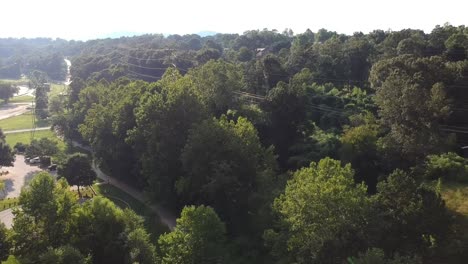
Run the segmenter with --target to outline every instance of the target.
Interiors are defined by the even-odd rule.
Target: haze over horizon
[[[293,0],[286,3],[262,0],[256,1],[241,0],[233,2],[209,0],[191,1],[182,0],[169,2],[165,1],[136,0],[130,1],[119,0],[109,1],[101,1],[83,0],[79,2],[67,0],[45,0],[41,1],[18,0],[2,3],[3,10],[9,10],[0,16],[0,24],[9,26],[1,28],[0,37],[24,37],[28,38],[43,37],[85,40],[104,37],[121,32],[133,34],[159,33],[168,34],[189,34],[204,31],[212,31],[222,33],[241,33],[247,30],[268,28],[280,31],[290,27],[295,33],[302,33],[309,27],[313,32],[321,28],[347,34],[359,31],[366,33],[376,29],[389,30],[400,30],[406,28],[420,29],[429,32],[437,25],[448,23],[456,26],[468,23],[468,17],[464,14],[468,3],[457,0],[447,0],[442,2],[434,0],[422,1],[406,1],[402,0],[384,1],[359,0],[353,1],[337,0],[308,2]]]

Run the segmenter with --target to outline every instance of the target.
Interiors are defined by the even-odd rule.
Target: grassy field
[[[6,119],[0,120],[0,127],[3,131],[14,130],[23,129],[27,129],[32,128],[32,117],[31,112],[27,112],[27,113],[18,116],[12,117]],[[36,127],[45,127],[50,126],[50,121],[42,120],[37,120],[36,118]]]
[[[160,220],[158,215],[151,211],[147,205],[140,202],[121,190],[111,185],[103,183],[95,184],[93,186],[94,193],[90,187],[83,188],[82,187],[80,191],[83,197],[87,197],[90,198],[96,195],[100,195],[106,197],[119,207],[123,209],[129,208],[144,218],[144,223],[146,228],[150,234],[153,241],[157,241],[159,235],[170,231]],[[78,197],[78,194],[76,190],[75,192]]]
[[[454,211],[461,215],[465,216],[468,220],[468,184],[450,183],[445,183],[442,187],[442,196],[446,202],[446,204],[449,209]]]
[[[8,259],[6,261],[0,262],[3,264],[20,264],[20,262],[12,255],[10,255]]]
[[[27,78],[24,78],[20,79],[0,79],[0,82],[6,82],[11,83],[17,85],[26,85],[30,82],[29,81]]]
[[[22,95],[20,96],[19,96],[11,98],[9,102],[12,103],[30,103],[33,99],[35,97],[28,95]]]
[[[452,217],[452,232],[449,236],[449,240],[451,241],[442,252],[443,252],[442,256],[439,262],[435,261],[434,263],[465,263],[468,256],[468,252],[465,245],[468,245],[468,184],[456,183],[442,183],[441,194]]]
[[[20,142],[25,144],[29,144],[31,140],[31,132],[23,132],[21,133],[7,134],[6,137],[6,143],[13,147],[16,143]],[[44,130],[40,131],[36,131],[34,135],[34,139],[39,139],[44,137],[54,141],[58,142],[58,146],[60,150],[64,150],[66,149],[66,145],[63,141],[56,137],[56,136],[53,131],[49,130]]]
[[[0,202],[0,211],[2,211],[16,206],[18,202],[18,198],[9,198],[5,199],[1,199]]]
[[[57,95],[64,94],[67,92],[67,86],[63,84],[56,84],[52,83],[51,85],[51,89],[49,93],[49,98],[50,98]]]

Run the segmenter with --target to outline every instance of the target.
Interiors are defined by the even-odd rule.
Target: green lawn
[[[443,183],[441,187],[441,195],[445,202],[449,212],[452,216],[452,232],[449,236],[450,243],[443,247],[439,258],[439,262],[435,261],[434,263],[466,263],[466,259],[468,256],[468,252],[465,251],[466,247],[465,245],[468,245],[468,184],[456,183]],[[466,252],[461,254],[460,252]]]
[[[51,89],[49,93],[49,98],[50,98],[57,95],[64,94],[67,92],[67,86],[63,84],[56,84],[52,83],[51,85]]]
[[[32,116],[31,112],[27,112],[27,113],[18,116],[12,117],[6,119],[0,120],[0,127],[3,131],[14,130],[23,129],[27,129],[32,128]],[[37,120],[36,118],[36,127],[45,127],[50,126],[50,121],[42,120]]]
[[[88,187],[82,188],[80,190],[82,196],[90,198],[96,195],[101,195],[111,200],[114,204],[123,209],[127,208],[131,209],[139,215],[143,217],[145,221],[145,226],[151,235],[155,242],[159,236],[159,235],[170,231],[160,220],[158,215],[151,211],[147,205],[140,202],[121,190],[111,185],[104,183],[94,184],[92,189]],[[78,193],[76,190],[75,192],[78,198]]]
[[[19,264],[20,262],[12,255],[10,255],[8,259],[6,261],[0,262],[3,264]]]
[[[106,197],[113,201],[116,205],[122,208],[129,207],[139,215],[143,217],[145,221],[145,226],[148,231],[151,235],[151,239],[156,242],[159,235],[170,231],[167,226],[163,224],[160,220],[159,216],[150,210],[148,206],[140,202],[131,196],[119,189],[111,185],[107,184],[101,184],[92,186],[97,193]]]
[[[442,196],[444,199],[448,208],[468,218],[468,184],[452,183],[444,183],[442,186]]]
[[[0,82],[6,82],[18,85],[26,85],[30,82],[29,81],[27,78],[23,78],[21,79],[0,79]]]
[[[10,102],[13,103],[28,103],[32,102],[32,101],[34,97],[29,95],[22,95],[20,96],[14,97],[10,99]]]
[[[24,132],[20,133],[6,134],[6,143],[13,147],[16,143],[20,142],[25,144],[29,144],[31,140],[31,132]],[[49,130],[43,130],[41,131],[36,131],[34,135],[34,139],[39,139],[44,137],[55,141],[58,142],[58,146],[60,150],[65,150],[66,146],[64,142],[58,138],[56,136],[53,131]]]

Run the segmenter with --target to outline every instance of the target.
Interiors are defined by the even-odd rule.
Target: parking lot
[[[0,194],[0,199],[8,198],[19,197],[22,187],[32,179],[36,174],[43,170],[37,165],[31,165],[26,163],[23,155],[16,155],[16,159],[13,167],[2,167],[0,171],[4,172],[8,171],[8,174],[0,176],[0,179],[5,182],[5,189]]]

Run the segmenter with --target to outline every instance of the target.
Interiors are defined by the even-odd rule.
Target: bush
[[[426,160],[425,167],[426,171],[425,172],[427,178],[433,180],[440,178],[450,181],[464,182],[468,182],[468,160],[464,158],[459,156],[456,153],[450,152],[445,154],[437,155],[429,155]]]
[[[29,145],[19,142],[17,142],[14,147],[14,148],[17,152],[21,153],[25,152],[25,151],[28,146]]]
[[[43,156],[40,158],[40,162],[42,167],[46,167],[51,165],[51,157],[49,156]]]

